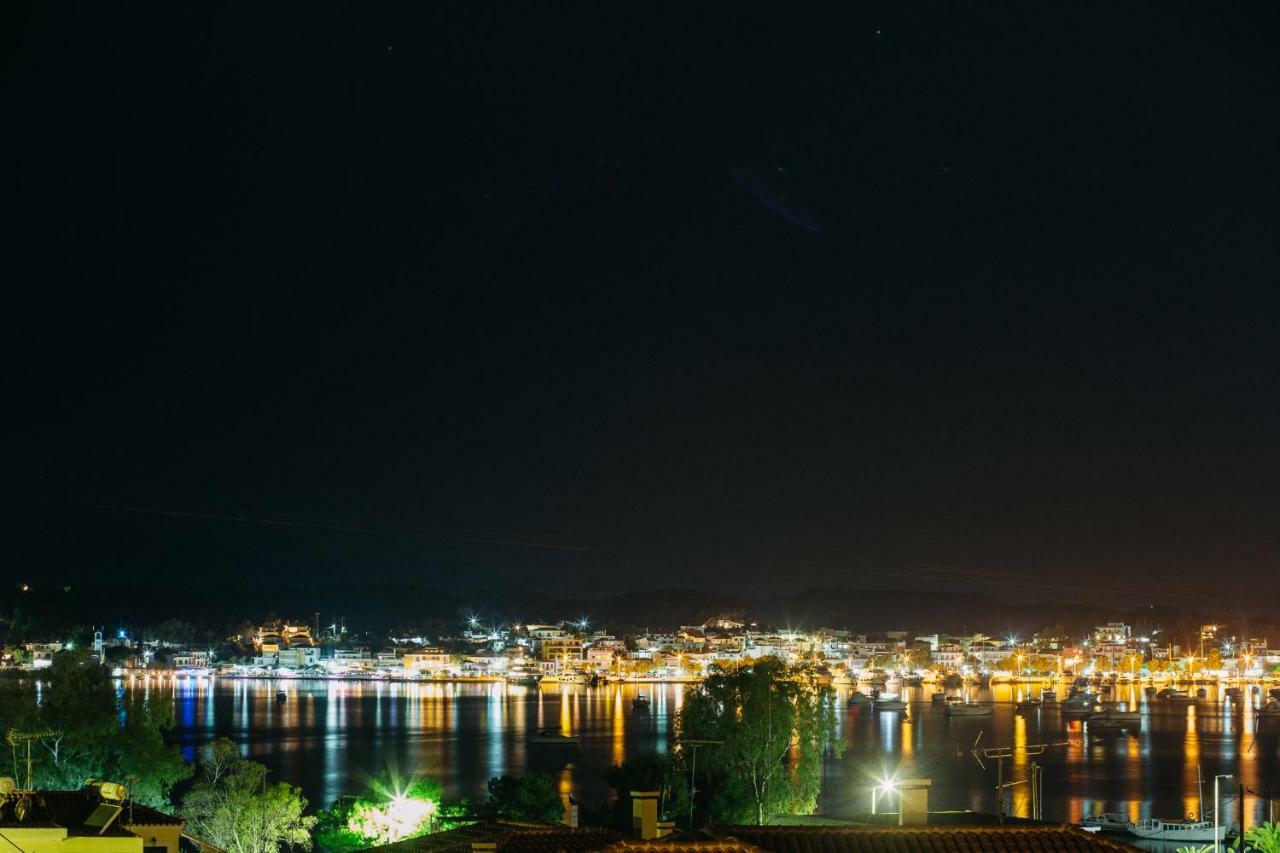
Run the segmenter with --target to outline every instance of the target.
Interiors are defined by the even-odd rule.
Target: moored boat
[[[1216,826],[1216,839],[1214,822],[1206,821],[1148,819],[1130,823],[1128,829],[1130,833],[1142,839],[1175,842],[1220,842],[1227,837],[1227,827],[1223,825]]]
[[[903,711],[907,710],[907,703],[897,695],[891,694],[882,694],[874,700],[874,708],[878,711]]]
[[[1081,828],[1111,833],[1128,833],[1130,821],[1127,816],[1119,813],[1103,813],[1086,817],[1081,823]]]
[[[957,701],[950,701],[946,704],[945,713],[948,717],[983,717],[992,715],[993,709],[991,705],[960,702],[957,696]]]

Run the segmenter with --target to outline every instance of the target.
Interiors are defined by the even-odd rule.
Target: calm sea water
[[[548,772],[560,780],[561,790],[587,804],[601,805],[610,794],[602,773],[628,757],[672,748],[674,720],[686,688],[680,685],[519,687],[494,684],[402,684],[369,682],[193,680],[124,686],[176,704],[176,739],[191,758],[197,745],[217,736],[230,737],[272,770],[272,778],[298,784],[317,807],[359,789],[371,777],[389,768],[403,776],[417,774],[441,781],[448,795],[484,800],[486,780],[502,773]],[[1050,745],[1038,756],[1019,753],[1005,763],[1005,781],[1025,780],[1029,761],[1043,766],[1044,817],[1075,823],[1094,811],[1123,811],[1133,818],[1185,816],[1200,811],[1196,771],[1205,778],[1205,810],[1212,808],[1212,776],[1228,772],[1236,778],[1224,783],[1224,814],[1243,815],[1246,828],[1270,816],[1270,797],[1280,797],[1279,721],[1260,725],[1215,694],[1189,708],[1144,700],[1140,688],[1119,687],[1116,700],[1137,703],[1144,716],[1137,732],[1102,738],[1091,736],[1087,726],[1048,708],[1023,716],[1011,704],[1023,689],[1020,685],[1000,685],[971,693],[971,698],[996,702],[993,717],[951,720],[927,701],[928,688],[908,688],[905,695],[914,702],[907,714],[845,708],[846,690],[838,691],[840,727],[850,746],[843,759],[829,761],[822,810],[835,817],[866,812],[870,785],[890,774],[931,777],[930,808],[995,810],[996,762],[982,769],[969,753],[980,731],[982,746]],[[579,736],[577,748],[530,744],[527,737],[544,728]],[[1025,784],[1010,789],[1011,813],[1029,817],[1030,803]],[[652,698],[652,713],[633,712],[632,699],[642,688]],[[1249,791],[1242,804],[1236,793],[1242,783]],[[287,702],[275,702],[277,689],[286,691]]]

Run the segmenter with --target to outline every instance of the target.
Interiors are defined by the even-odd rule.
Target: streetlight
[[[1214,778],[1214,853],[1219,853],[1220,849],[1219,822],[1219,780],[1233,778],[1233,774],[1217,774]]]

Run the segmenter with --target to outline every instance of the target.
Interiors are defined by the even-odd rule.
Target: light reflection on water
[[[505,773],[545,772],[557,777],[563,793],[597,806],[609,795],[602,774],[611,765],[632,756],[671,748],[683,685],[546,686],[542,688],[487,684],[213,680],[135,681],[130,688],[154,700],[170,696],[175,703],[176,738],[190,759],[196,746],[215,736],[232,737],[249,756],[270,766],[274,777],[300,785],[316,806],[358,789],[384,769],[436,778],[450,795],[483,801],[488,778]],[[988,690],[967,689],[971,699],[996,702],[991,718],[950,719],[928,701],[931,688],[906,688],[903,695],[913,703],[906,714],[846,708],[847,689],[838,690],[839,730],[850,744],[843,760],[828,762],[824,807],[833,815],[854,815],[868,810],[870,780],[896,768],[900,775],[931,777],[930,808],[993,811],[996,803],[994,763],[983,771],[968,753],[980,731],[984,747],[1066,742],[1035,756],[1017,754],[1005,764],[1006,781],[1024,780],[1031,760],[1044,768],[1045,818],[1076,822],[1092,812],[1123,811],[1132,818],[1185,816],[1199,811],[1198,765],[1210,799],[1214,774],[1234,773],[1223,812],[1235,822],[1241,811],[1235,786],[1242,784],[1258,794],[1244,798],[1245,827],[1267,819],[1267,795],[1280,797],[1277,744],[1280,721],[1256,723],[1253,716],[1218,698],[1213,687],[1208,698],[1190,707],[1147,700],[1138,686],[1120,686],[1108,698],[1141,709],[1144,718],[1137,731],[1109,737],[1092,736],[1087,725],[1049,706],[1020,716],[1011,703],[1026,691],[1025,685],[997,685]],[[544,728],[580,738],[578,748],[529,744],[528,736]],[[1013,814],[1030,816],[1030,797],[1026,785],[1016,785],[1008,798]],[[649,713],[635,711],[631,702],[642,689],[651,699]],[[276,690],[284,690],[287,701],[277,703]]]

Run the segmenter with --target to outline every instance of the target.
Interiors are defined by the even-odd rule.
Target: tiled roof
[[[599,828],[571,828],[562,825],[497,820],[480,822],[456,829],[376,848],[381,853],[473,853],[472,844],[493,845],[497,853],[1115,853],[1136,848],[1073,827],[1043,824],[1016,826],[965,825],[917,827],[821,827],[739,826],[713,827],[651,841],[625,838],[615,830]]]
[[[26,812],[21,820],[18,816],[18,804],[24,795],[15,792],[0,798],[0,827],[54,827],[65,828],[69,835],[102,835],[120,837],[133,835],[125,827],[130,824],[130,805],[123,802],[121,813],[102,834],[95,828],[84,825],[86,821],[102,801],[96,789],[87,788],[77,791],[36,791],[27,796]],[[146,806],[134,803],[132,825],[181,825],[183,821]]]
[[[499,853],[584,853],[604,850],[621,839],[621,833],[607,828],[575,828],[553,823],[512,821],[499,819],[483,821],[456,829],[415,838],[376,848],[387,853],[471,853],[473,843],[494,844]]]
[[[120,820],[127,825],[140,826],[150,826],[157,825],[178,826],[185,825],[185,819],[166,814],[154,808],[135,802],[132,806],[126,804]]]
[[[717,828],[717,833],[736,838],[774,853],[980,853],[1085,853],[1089,851],[1135,851],[1133,847],[1074,827],[1058,825],[1033,825],[1029,826],[834,827],[769,827],[740,826]]]

